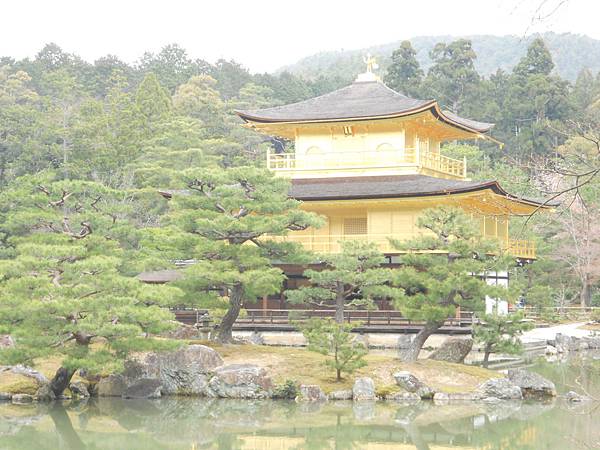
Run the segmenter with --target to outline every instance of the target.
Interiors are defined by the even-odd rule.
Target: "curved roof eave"
[[[298,124],[321,123],[350,122],[369,120],[380,120],[404,117],[420,113],[429,110],[435,117],[452,126],[467,132],[479,134],[488,132],[494,125],[489,123],[477,122],[461,118],[458,116],[449,114],[441,109],[437,101],[432,100],[426,104],[409,110],[399,111],[395,113],[391,113],[379,115],[348,117],[344,118],[331,118],[309,119],[298,120],[296,119],[279,119],[257,116],[249,112],[238,110],[233,110],[237,115],[243,119],[246,123],[251,122],[265,124],[290,125]],[[481,124],[481,127],[470,126],[460,122],[460,120]]]

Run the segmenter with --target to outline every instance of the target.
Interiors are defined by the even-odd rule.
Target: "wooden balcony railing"
[[[295,153],[277,153],[267,152],[267,168],[274,171],[285,172],[291,174],[310,171],[332,171],[364,169],[400,168],[413,167],[417,169],[422,168],[431,171],[460,178],[466,178],[466,160],[459,160],[451,158],[432,152],[418,148],[413,148],[367,151],[343,151],[329,152],[317,155],[308,155],[297,159]]]
[[[300,244],[305,248],[316,253],[320,253],[331,254],[340,253],[342,249],[342,242],[347,241],[355,241],[374,242],[382,253],[401,253],[390,244],[390,239],[401,241],[416,237],[412,234],[367,234],[345,235],[319,235],[293,234],[285,236],[269,237],[269,239],[280,241],[296,242]],[[536,259],[536,250],[534,242],[525,240],[508,240],[504,247],[508,253],[518,258],[525,259]]]

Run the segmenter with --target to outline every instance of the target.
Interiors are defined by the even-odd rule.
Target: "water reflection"
[[[111,399],[95,399],[82,403],[22,406],[1,405],[0,448],[66,448],[70,449],[97,448],[173,448],[246,449],[263,448],[294,449],[298,448],[317,449],[407,448],[430,449],[451,446],[467,448],[571,448],[554,446],[552,438],[544,438],[545,430],[561,424],[561,415],[569,411],[555,404],[531,404],[519,402],[506,402],[492,405],[467,403],[438,406],[426,401],[418,404],[364,403],[340,402],[323,404],[299,405],[292,402],[180,399],[171,398],[151,401]]]
[[[334,402],[322,404],[297,404],[293,402],[260,400],[252,401],[170,398],[148,401],[101,398],[61,404],[18,406],[0,403],[0,448],[14,449],[237,449],[423,449],[472,448],[499,449],[552,449],[595,448],[600,439],[597,406],[594,402],[572,405],[560,400],[548,403],[504,402],[495,404],[475,403],[457,403],[442,405],[425,402],[414,404],[371,402]],[[541,366],[540,371],[558,381],[559,391],[565,391],[559,380],[571,381],[574,374],[581,374],[578,366],[571,373],[555,366]],[[596,389],[597,377],[586,368],[586,388]]]

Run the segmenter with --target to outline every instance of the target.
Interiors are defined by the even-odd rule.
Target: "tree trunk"
[[[218,342],[227,343],[232,341],[232,328],[239,315],[241,309],[242,303],[243,289],[242,285],[236,285],[231,289],[229,301],[229,308],[222,319],[218,329],[218,333],[216,339]]]
[[[482,365],[485,368],[487,368],[489,363],[489,357],[491,353],[491,344],[490,346],[489,344],[485,346],[484,353],[484,357]]]
[[[591,305],[591,285],[586,277],[583,281],[583,285],[580,294],[580,304],[583,308],[592,306]]]
[[[417,334],[410,344],[409,348],[403,351],[400,357],[402,361],[408,362],[412,362],[417,360],[420,352],[428,337],[435,333],[444,323],[427,322],[421,330]]]
[[[60,367],[56,372],[54,376],[50,382],[50,388],[57,398],[62,395],[64,391],[69,385],[72,378],[76,371],[75,369],[68,369],[64,367]]]
[[[336,371],[336,381],[341,381],[341,369],[337,368]]]
[[[344,308],[345,300],[343,291],[344,287],[339,282],[336,291],[336,298],[335,317],[335,321],[341,325],[344,321]]]

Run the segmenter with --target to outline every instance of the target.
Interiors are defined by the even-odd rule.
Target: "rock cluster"
[[[191,345],[174,352],[148,353],[137,359],[126,362],[126,369],[122,375],[111,375],[100,380],[96,389],[99,396],[118,396],[128,398],[157,398],[163,395],[181,395],[204,396],[220,398],[247,398],[251,399],[268,398],[272,396],[273,386],[270,378],[262,367],[250,364],[223,365],[223,361],[219,354],[209,347],[201,345]]]
[[[590,336],[579,338],[557,333],[554,340],[550,342],[546,349],[546,354],[565,354],[571,352],[588,350],[589,349],[600,349],[600,337]]]
[[[538,399],[552,397],[556,397],[556,389],[554,383],[544,378],[538,374],[522,369],[512,369],[508,371],[508,378],[512,383],[520,388],[524,399]]]

